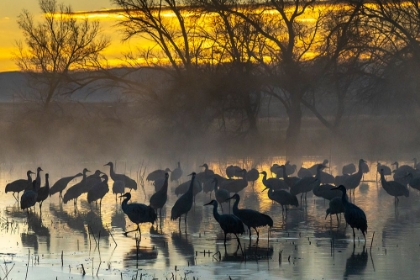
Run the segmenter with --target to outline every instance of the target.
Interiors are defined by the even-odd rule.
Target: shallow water
[[[101,214],[95,204],[88,205],[85,194],[80,198],[76,206],[71,202],[63,205],[56,194],[44,202],[41,214],[37,203],[35,213],[28,214],[20,210],[12,195],[1,193],[0,207],[1,211],[0,252],[2,258],[0,274],[2,280],[8,272],[8,279],[32,279],[167,279],[257,279],[301,278],[308,279],[332,279],[343,278],[412,279],[414,274],[419,272],[420,250],[420,214],[419,195],[416,190],[410,188],[410,198],[401,197],[398,207],[394,207],[394,200],[376,182],[375,166],[372,162],[371,172],[363,177],[365,182],[356,189],[353,201],[365,211],[368,221],[368,231],[366,245],[361,233],[356,231],[356,241],[353,242],[351,227],[345,228],[344,215],[338,227],[336,217],[324,219],[328,202],[309,194],[306,201],[297,208],[291,208],[286,215],[282,215],[281,206],[269,201],[260,178],[252,189],[251,183],[241,194],[240,208],[252,208],[270,215],[274,221],[274,226],[268,233],[268,228],[260,228],[260,238],[257,245],[254,232],[250,241],[246,233],[240,238],[245,254],[244,258],[240,250],[235,254],[237,243],[234,238],[228,240],[226,253],[223,244],[223,235],[212,215],[212,207],[202,205],[210,201],[209,195],[201,193],[196,197],[196,204],[189,214],[186,227],[183,219],[179,233],[178,221],[169,221],[170,211],[177,198],[172,194],[176,184],[170,184],[169,196],[163,219],[154,225],[142,224],[140,246],[136,246],[136,232],[130,233],[125,238],[123,231],[136,228],[123,214],[119,201],[111,194],[107,194],[102,203]],[[50,174],[51,183],[63,176],[75,174],[86,166],[91,170],[100,169],[105,172],[110,171],[97,161],[79,166],[75,164],[65,167],[48,163],[39,165]],[[13,179],[24,178],[27,169],[36,169],[37,164],[26,163],[18,165],[3,165],[0,174],[0,182],[4,186]],[[132,192],[132,201],[147,203],[155,188],[147,182],[145,188],[146,197],[141,189]],[[141,166],[124,164],[119,171],[136,178]],[[268,170],[273,162],[283,162],[275,158],[258,163],[258,170]],[[210,167],[218,172],[233,162],[209,162]],[[199,171],[198,164],[192,162],[183,170]],[[331,172],[336,175],[342,166],[332,165]],[[305,166],[313,165],[313,161],[306,161]],[[82,277],[82,264],[86,274]],[[156,164],[155,168],[165,168]]]

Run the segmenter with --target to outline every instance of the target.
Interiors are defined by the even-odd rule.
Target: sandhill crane
[[[331,219],[333,214],[336,214],[337,222],[338,225],[339,223],[339,221],[338,214],[343,213],[344,213],[345,210],[344,207],[341,197],[336,197],[329,201],[329,207],[330,208],[326,209],[326,214],[325,219],[330,215]]]
[[[86,178],[87,178],[86,173],[89,172],[91,172],[86,168],[84,168],[82,174],[83,174],[82,179],[80,182],[74,185],[67,189],[67,190],[63,197],[63,201],[65,204],[69,201],[73,199],[74,201],[75,206],[77,202],[77,198],[83,193],[83,188]]]
[[[103,197],[109,192],[108,179],[108,175],[104,174],[100,176],[101,180],[101,181],[96,183],[87,193],[87,200],[89,204],[94,201],[100,200],[99,205],[100,213],[101,211],[101,204]]]
[[[268,196],[272,201],[276,201],[278,203],[282,206],[282,212],[284,212],[285,207],[287,212],[287,206],[290,205],[298,207],[299,205],[298,201],[296,196],[285,190],[275,190],[271,188],[267,187],[263,190],[264,192],[267,188],[268,190]]]
[[[238,206],[240,200],[240,196],[238,194],[234,194],[233,196],[228,199],[235,199],[235,201],[233,207],[233,214],[239,218],[248,228],[249,234],[249,238],[251,238],[251,229],[252,227],[255,231],[257,235],[257,243],[259,239],[259,233],[257,229],[259,227],[267,226],[272,227],[273,225],[273,221],[271,217],[267,215],[251,209],[239,209]]]
[[[189,180],[185,182],[176,187],[174,192],[177,197],[180,195],[185,194],[188,190],[191,184],[191,181],[193,180]],[[193,185],[193,202],[195,202],[195,196],[203,190],[201,182],[196,179],[195,178]]]
[[[121,205],[123,212],[127,215],[131,222],[136,223],[137,227],[135,230],[127,231],[123,234],[126,235],[129,233],[134,231],[138,231],[141,236],[139,224],[142,223],[146,223],[151,222],[153,225],[157,218],[155,210],[151,207],[144,204],[138,203],[132,203],[128,204],[128,202],[131,198],[131,193],[126,193],[120,197],[125,197]]]
[[[366,243],[367,221],[366,216],[363,210],[354,204],[348,201],[348,199],[346,193],[346,188],[342,185],[332,189],[337,189],[341,191],[342,193],[342,201],[344,208],[344,214],[346,222],[352,228],[353,232],[353,240],[355,240],[355,233],[354,228],[359,229],[362,233]]]
[[[210,180],[214,177],[214,171],[210,169],[209,168],[207,164],[208,163],[205,163],[199,167],[204,167],[205,170],[201,172],[197,173],[196,177],[196,181],[197,180],[201,182],[204,182]]]
[[[215,178],[212,180],[214,188],[215,196],[216,200],[217,200],[221,207],[222,212],[224,212],[223,208],[222,203],[227,202],[229,202],[229,210],[230,208],[230,201],[231,200],[227,201],[230,197],[230,195],[229,191],[220,187],[218,187],[218,181],[217,177],[213,177]]]
[[[343,185],[347,188],[346,189],[350,190],[349,192],[350,194],[352,189],[354,193],[354,191],[359,185],[361,181],[363,174],[363,166],[365,162],[362,158],[361,160],[360,158],[358,166],[358,171],[355,173],[345,178],[344,179]]]
[[[22,195],[20,199],[20,203],[21,207],[22,210],[27,209],[28,214],[29,213],[28,209],[36,204],[38,193],[41,183],[40,172],[43,171],[41,167],[38,167],[37,170],[36,175],[37,173],[36,179],[32,182],[32,186],[27,188]]]
[[[205,194],[210,193],[210,199],[211,197],[211,193],[214,189],[214,183],[213,179],[212,179],[204,182],[203,182],[202,186],[203,185],[202,189]],[[219,185],[223,184],[224,181],[227,180],[226,178],[221,176],[221,175],[215,173],[213,177],[217,179]]]
[[[83,176],[83,173],[80,173],[80,172],[75,175],[66,177],[64,177],[56,181],[50,189],[49,194],[50,197],[56,193],[59,193],[59,198],[63,199],[62,198],[62,192],[67,186],[69,182],[78,177]]]
[[[285,164],[284,163],[286,169],[286,173],[287,175],[291,175],[296,172],[296,168],[297,168],[295,164],[291,165],[289,160],[287,160]]]
[[[131,190],[137,190],[137,185],[136,181],[132,179],[124,174],[118,174],[114,172],[114,166],[112,162],[109,162],[103,166],[110,166],[110,176],[113,181],[122,181],[124,184],[125,188],[129,188],[131,192]]]
[[[341,191],[337,190],[330,190],[336,186],[329,184],[321,184],[321,185],[314,187],[313,192],[314,195],[318,197],[321,197],[330,201],[335,198],[338,197],[341,199]]]
[[[25,189],[32,188],[32,179],[31,174],[36,174],[30,170],[28,170],[27,173],[27,179],[19,179],[7,184],[5,188],[5,193],[12,192],[13,197],[17,200],[15,201],[19,201],[19,193],[25,190]],[[17,196],[15,196],[15,193],[17,193]]]
[[[396,181],[386,181],[383,170],[382,168],[380,172],[381,176],[381,182],[382,186],[387,193],[395,198],[395,204],[397,205],[399,201],[398,196],[403,196],[408,197],[409,195],[409,191],[406,185],[404,185]]]
[[[177,166],[171,173],[170,178],[171,182],[173,181],[177,181],[177,183],[182,176],[183,172],[183,171],[181,167],[180,161],[179,163],[178,161]]]
[[[42,187],[37,191],[38,193],[36,201],[39,202],[39,207],[41,212],[41,209],[43,201],[47,199],[49,194],[49,175],[47,172],[45,175],[45,186]]]
[[[106,174],[97,169],[92,175],[86,177],[83,187],[83,193],[85,193],[89,192],[90,189],[98,183],[102,182],[101,174]]]
[[[313,177],[313,176],[310,170],[306,168],[305,168],[302,166],[299,170],[297,174],[299,178],[312,177]]]
[[[169,175],[168,173],[165,173],[165,180],[163,186],[156,192],[151,196],[150,201],[150,206],[157,212],[158,208],[160,210],[159,215],[161,219],[162,216],[161,211],[167,200],[168,181]]]
[[[413,174],[415,174],[417,171],[412,167],[408,165],[405,165],[399,166],[399,164],[396,160],[392,165],[396,166],[394,171],[391,171],[395,174],[393,175],[394,181],[396,181],[404,185],[406,185],[409,183],[409,179],[406,175],[411,172]]]
[[[248,182],[246,179],[246,170],[244,169],[242,169],[242,173],[243,175],[241,179],[232,179],[223,181],[220,185],[220,187],[227,190],[231,193],[237,193],[241,191],[247,187],[248,183]]]
[[[282,180],[275,178],[271,178],[267,179],[267,173],[264,171],[263,171],[259,173],[263,175],[263,176],[262,182],[266,187],[274,190],[287,189],[289,188],[287,184]]]
[[[260,174],[258,170],[255,168],[251,168],[253,169],[248,170],[246,174],[246,179],[248,182],[252,182],[252,187],[254,187],[255,181],[258,180]]]
[[[171,220],[175,220],[179,218],[179,230],[181,227],[181,216],[185,214],[185,226],[187,219],[187,215],[191,208],[193,203],[193,194],[194,182],[196,177],[196,173],[194,172],[190,174],[192,176],[189,188],[188,189],[182,196],[178,198],[171,210]]]
[[[299,180],[300,182],[300,178],[296,177],[289,177],[286,171],[286,169],[285,165],[282,165],[278,167],[280,167],[282,171],[282,176],[284,180],[284,181],[288,186],[290,188],[294,186]]]
[[[308,169],[311,173],[312,176],[316,176],[319,164],[320,166],[321,164],[324,168],[327,167],[328,163],[329,163],[328,159],[323,159],[325,160],[321,163],[319,163],[315,164],[308,168]]]
[[[160,179],[164,179],[165,177],[165,173],[168,173],[172,171],[168,168],[164,169],[166,170],[158,169],[153,171],[148,174],[146,178],[147,181],[156,181]]]
[[[231,165],[226,168],[226,176],[230,179],[232,179],[234,177],[238,177],[238,173],[241,177],[242,168],[238,166]]]
[[[410,188],[411,187],[420,191],[420,176],[414,174],[410,172],[406,175],[409,177],[410,180],[409,181]]]
[[[325,167],[324,166],[320,164],[319,164],[317,168],[317,172],[315,177],[307,177],[303,178],[296,182],[290,190],[290,193],[294,195],[301,193],[301,199],[303,196],[304,193],[305,195],[305,200],[306,198],[306,194],[311,191],[316,187],[320,185],[321,181],[320,182],[320,177],[321,169]]]
[[[213,205],[213,215],[216,221],[218,222],[224,233],[224,241],[225,251],[226,249],[226,239],[227,233],[232,233],[234,234],[241,249],[242,253],[243,253],[242,247],[239,239],[237,235],[238,234],[243,234],[244,232],[244,227],[242,222],[237,216],[229,214],[224,214],[220,215],[217,210],[218,204],[216,200],[213,200],[204,205]]]
[[[350,163],[348,164],[343,166],[342,168],[342,172],[343,176],[345,174],[350,175],[356,172],[356,167],[354,163]]]

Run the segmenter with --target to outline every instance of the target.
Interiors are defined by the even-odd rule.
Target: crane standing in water
[[[268,225],[269,227],[273,227],[273,221],[271,217],[267,215],[251,209],[239,209],[238,206],[240,200],[240,196],[238,194],[234,194],[233,196],[228,199],[235,199],[235,201],[233,207],[233,214],[239,218],[248,228],[249,233],[249,237],[251,240],[251,229],[252,227],[255,231],[257,235],[257,243],[259,239],[259,233],[257,229],[257,227],[267,226]]]
[[[79,173],[73,176],[64,177],[56,181],[50,189],[49,194],[50,197],[56,193],[59,193],[59,198],[62,199],[62,192],[67,186],[69,182],[78,177],[83,176],[83,173]]]
[[[19,202],[19,193],[25,190],[25,189],[32,188],[32,179],[31,174],[36,174],[30,170],[28,170],[27,173],[27,179],[19,179],[12,182],[6,185],[5,192],[5,193],[12,192],[14,198]],[[17,193],[17,197],[16,198],[15,193]]]
[[[36,204],[38,193],[38,191],[40,187],[41,181],[40,172],[43,171],[41,167],[37,167],[37,175],[36,179],[32,182],[32,186],[28,187],[24,192],[21,197],[20,201],[21,207],[22,210],[26,209],[28,213],[30,213],[28,209]]]
[[[178,198],[171,210],[171,220],[175,220],[179,218],[179,229],[181,229],[181,216],[185,214],[185,224],[186,226],[187,216],[188,212],[191,210],[193,203],[193,191],[196,174],[194,171],[193,173],[189,174],[192,176],[189,188],[186,193],[185,193]]]
[[[226,250],[226,239],[227,233],[233,233],[237,239],[238,245],[241,249],[243,255],[243,252],[242,247],[238,237],[237,234],[243,234],[244,232],[244,228],[243,223],[237,216],[229,214],[224,214],[220,215],[217,210],[218,205],[217,201],[213,200],[208,203],[204,205],[213,205],[213,215],[216,221],[218,222],[224,233],[224,240],[225,252]]]
[[[161,214],[162,209],[165,204],[167,200],[168,181],[169,175],[168,173],[165,173],[165,180],[163,186],[156,192],[151,196],[150,201],[150,206],[157,212],[158,208],[160,210],[159,214],[160,220],[162,217],[162,212]]]
[[[42,202],[48,198],[50,188],[49,187],[49,175],[47,172],[45,175],[45,186],[41,187],[38,191],[38,193],[36,201],[40,203],[39,204],[40,211],[41,213]]]
[[[138,231],[141,237],[141,233],[139,225],[141,223],[145,223],[149,222],[153,224],[157,218],[156,213],[153,208],[144,204],[138,203],[132,203],[128,204],[128,202],[131,198],[131,193],[126,193],[120,197],[125,197],[121,205],[123,212],[127,215],[131,222],[135,223],[137,226],[136,230],[127,231],[123,234],[127,236],[127,234],[134,231]]]
[[[348,199],[346,193],[346,188],[342,185],[332,189],[337,189],[341,191],[342,193],[342,201],[344,208],[344,214],[346,222],[352,228],[353,232],[353,240],[355,240],[355,232],[354,228],[359,229],[362,233],[366,243],[367,221],[366,216],[363,210],[354,204],[348,201]]]
[[[114,168],[114,166],[112,162],[109,162],[103,166],[110,166],[110,176],[114,182],[115,185],[117,183],[117,185],[123,185],[124,188],[129,188],[131,192],[131,190],[137,190],[137,185],[136,181],[132,179],[124,174],[119,174],[115,173]],[[116,195],[116,197],[118,193],[114,192]],[[120,181],[120,182],[116,182],[118,181]]]

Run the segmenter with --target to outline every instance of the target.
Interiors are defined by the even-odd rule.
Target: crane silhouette
[[[136,230],[127,231],[123,234],[127,236],[127,234],[134,231],[138,231],[141,237],[141,233],[139,225],[141,223],[145,223],[149,222],[153,224],[156,221],[157,217],[156,213],[153,208],[144,204],[138,203],[132,203],[128,204],[128,202],[131,198],[131,193],[126,193],[121,196],[125,198],[121,204],[123,212],[127,215],[131,222],[135,223],[137,226]]]
[[[262,183],[268,188],[275,190],[285,189],[289,189],[288,185],[284,181],[277,178],[271,178],[267,179],[267,175],[266,171],[263,171],[259,173],[263,175]]]
[[[352,189],[354,194],[354,191],[359,185],[363,176],[363,166],[365,165],[365,161],[362,159],[360,159],[359,162],[358,167],[358,171],[355,173],[344,178],[343,181],[343,185],[348,189],[350,194]]]
[[[342,193],[342,203],[344,207],[344,214],[346,222],[352,228],[353,232],[353,240],[355,240],[355,228],[360,230],[362,233],[366,242],[367,225],[367,221],[366,216],[363,210],[354,204],[348,201],[348,199],[346,193],[346,188],[342,185],[332,189],[337,189],[341,191]]]
[[[133,190],[137,190],[137,185],[136,181],[129,177],[124,174],[119,174],[115,173],[114,168],[114,166],[112,162],[109,162],[103,166],[110,166],[110,176],[113,181],[120,181],[124,183],[124,187],[130,189],[130,191]]]
[[[74,205],[78,204],[77,203],[77,199],[83,192],[85,182],[87,177],[86,174],[87,172],[91,172],[86,168],[84,168],[82,172],[83,175],[82,180],[69,188],[67,190],[63,197],[63,200],[64,204],[73,199],[74,201]]]
[[[233,233],[237,239],[238,245],[241,249],[243,255],[243,252],[242,247],[238,237],[237,234],[243,234],[244,232],[244,228],[243,223],[237,216],[229,214],[224,214],[220,215],[217,210],[218,204],[217,200],[212,200],[208,203],[204,205],[213,205],[213,216],[217,222],[218,222],[224,233],[224,240],[225,252],[226,250],[226,237],[228,233]]]
[[[27,179],[19,179],[7,184],[5,188],[5,193],[12,192],[13,197],[19,202],[19,193],[25,190],[25,189],[32,188],[32,179],[31,174],[36,174],[30,170],[28,170],[27,173]],[[17,196],[15,196],[15,193],[17,193]]]
[[[37,167],[37,175],[36,179],[32,182],[32,186],[27,186],[29,187],[25,190],[20,199],[20,205],[22,210],[26,209],[28,214],[29,212],[29,208],[35,205],[37,201],[38,192],[41,183],[40,172],[43,171],[41,167]]]
[[[80,173],[80,172],[75,175],[66,177],[64,177],[56,181],[51,187],[49,191],[49,196],[51,196],[57,193],[59,193],[59,198],[62,199],[62,193],[65,188],[66,188],[69,182],[78,177],[83,176],[83,173]]]
[[[182,170],[180,162],[178,162],[178,164],[176,168],[171,172],[170,179],[172,183],[172,181],[176,181],[178,182],[180,178],[181,178],[183,174],[183,170]]]
[[[384,170],[382,169],[380,170],[381,180],[381,184],[384,189],[389,195],[394,196],[394,202],[397,206],[399,201],[398,196],[402,196],[409,197],[409,191],[406,185],[404,185],[396,181],[386,181],[384,174]]]
[[[325,220],[329,214],[331,218],[333,214],[336,214],[337,222],[339,225],[339,221],[338,214],[346,212],[345,211],[344,206],[341,197],[335,197],[329,201],[329,207],[330,208],[326,209],[326,213]]]
[[[161,214],[162,209],[165,204],[167,200],[168,181],[169,175],[168,173],[165,173],[165,180],[163,186],[156,192],[151,196],[150,201],[150,206],[157,212],[158,208],[160,210],[159,215],[161,219],[162,216],[162,212]]]
[[[193,191],[196,174],[197,173],[193,172],[188,176],[192,176],[191,180],[190,185],[187,191],[178,198],[171,210],[171,220],[175,220],[179,218],[179,229],[181,229],[181,216],[185,214],[185,227],[186,225],[187,219],[187,215],[191,208],[192,208],[193,200]]]
[[[299,205],[298,201],[296,196],[285,190],[274,190],[271,188],[267,187],[263,190],[264,192],[267,188],[268,190],[268,196],[272,201],[276,201],[278,203],[282,206],[282,212],[284,212],[285,207],[287,212],[287,205],[290,205],[298,207]]]
[[[100,213],[101,211],[101,205],[103,197],[109,192],[108,179],[108,175],[104,174],[100,176],[101,180],[101,181],[96,183],[93,187],[91,187],[87,194],[87,200],[89,204],[94,201],[100,200],[99,205]]]
[[[300,193],[301,193],[301,200],[303,196],[304,193],[305,195],[305,201],[306,199],[306,194],[311,191],[316,187],[320,185],[321,183],[320,177],[321,171],[321,169],[325,167],[324,165],[320,164],[317,167],[316,177],[305,177],[294,183],[295,184],[291,187],[290,192],[292,195],[296,195]]]
[[[49,175],[47,172],[45,175],[45,186],[41,187],[38,191],[38,193],[36,201],[39,202],[39,203],[40,213],[41,211],[43,201],[47,199],[49,194]]]
[[[214,183],[214,187],[215,197],[219,204],[220,204],[222,211],[223,212],[224,212],[223,208],[222,203],[226,202],[228,199],[229,204],[229,210],[230,208],[230,199],[229,201],[230,195],[229,191],[218,186],[218,181],[217,177],[213,177],[215,178],[211,181]]]
[[[238,206],[240,200],[240,196],[238,194],[234,194],[234,195],[228,199],[235,199],[233,206],[233,214],[239,218],[248,228],[249,233],[249,237],[251,240],[251,228],[253,228],[257,235],[257,243],[259,239],[259,233],[257,228],[265,226],[273,227],[273,221],[270,216],[251,209],[239,209]]]

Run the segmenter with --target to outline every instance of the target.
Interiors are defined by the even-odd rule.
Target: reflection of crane
[[[90,189],[87,194],[87,200],[89,204],[94,201],[100,200],[99,206],[101,210],[101,203],[103,198],[109,191],[108,180],[108,176],[104,173],[100,178],[104,180],[103,181],[98,182],[91,188]]]
[[[19,201],[19,193],[27,189],[32,187],[32,179],[31,174],[36,174],[30,170],[28,170],[27,173],[27,179],[19,179],[12,182],[6,185],[5,192],[6,193],[11,192],[13,193],[13,197],[18,201]],[[15,193],[17,193],[17,197],[16,198]]]
[[[347,278],[352,275],[358,276],[356,275],[363,275],[363,271],[364,271],[367,265],[368,261],[368,254],[366,248],[364,244],[362,252],[358,254],[355,254],[355,246],[353,246],[353,250],[351,256],[347,259],[346,264],[346,266],[344,274],[344,279],[348,279]]]
[[[409,191],[406,185],[404,185],[396,181],[386,181],[384,174],[384,170],[382,169],[380,170],[381,178],[381,182],[382,186],[387,193],[395,198],[395,204],[397,205],[399,201],[398,196],[403,196],[408,197],[409,195]]]
[[[51,196],[55,194],[55,193],[59,193],[59,198],[62,198],[62,192],[67,186],[69,182],[78,177],[83,176],[82,172],[77,174],[72,176],[64,177],[56,181],[50,189],[49,194]]]
[[[159,213],[160,219],[162,216],[161,211],[167,200],[168,181],[169,175],[168,173],[165,173],[165,180],[163,186],[156,192],[151,196],[150,201],[150,206],[157,212],[158,209],[160,209],[160,215]]]
[[[241,244],[239,239],[237,235],[238,233],[242,234],[244,233],[244,229],[242,221],[236,216],[234,215],[228,214],[224,214],[220,215],[217,211],[218,204],[216,200],[213,200],[208,203],[204,205],[213,205],[213,215],[216,221],[218,222],[224,233],[224,241],[225,251],[226,249],[226,239],[227,233],[233,233],[238,241],[238,245],[241,247],[241,251],[243,252]]]
[[[127,235],[130,232],[131,232],[138,230],[140,235],[141,234],[139,224],[141,223],[145,223],[149,222],[153,224],[157,218],[157,216],[153,208],[144,204],[138,203],[132,203],[128,204],[128,202],[131,198],[131,194],[129,193],[126,193],[120,197],[125,197],[121,205],[124,213],[127,215],[131,222],[137,224],[137,228],[135,230],[129,231],[127,231],[123,234]]]
[[[45,186],[41,187],[38,191],[38,193],[36,201],[39,202],[40,212],[41,210],[42,204],[44,200],[46,200],[49,194],[49,175],[47,172],[45,175]]]
[[[353,231],[353,238],[355,241],[355,233],[354,228],[359,229],[362,233],[366,242],[367,222],[366,216],[363,210],[354,204],[348,201],[348,199],[346,193],[346,188],[342,185],[339,186],[333,189],[341,190],[342,192],[342,201],[344,208],[344,213],[345,219],[347,224],[350,225]]]
[[[234,194],[230,199],[235,199],[235,201],[233,207],[233,214],[239,218],[248,228],[249,232],[249,238],[251,238],[251,229],[252,227],[255,231],[257,235],[257,243],[259,238],[259,233],[257,229],[257,227],[261,227],[266,226],[272,227],[273,225],[273,221],[271,217],[267,215],[251,209],[239,209],[238,206],[240,200],[240,196],[238,194]]]
[[[336,214],[337,220],[338,225],[339,223],[339,221],[338,214],[343,213],[345,212],[344,206],[342,202],[342,198],[340,197],[336,197],[332,199],[331,199],[329,203],[329,207],[330,208],[326,209],[326,213],[325,220],[329,214],[331,218],[333,214]]]
[[[185,214],[185,226],[187,219],[187,215],[191,208],[193,203],[193,191],[196,174],[194,171],[193,173],[189,174],[192,176],[189,188],[186,193],[185,193],[180,197],[177,200],[171,210],[171,220],[175,220],[179,218],[179,228],[180,230],[181,222],[181,216]]]

